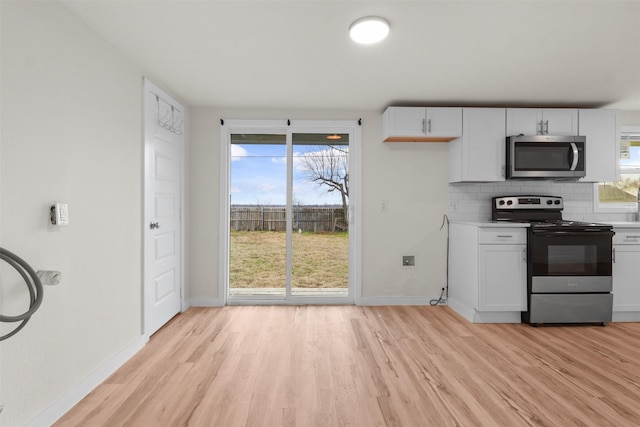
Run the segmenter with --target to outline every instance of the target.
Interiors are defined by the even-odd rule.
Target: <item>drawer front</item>
[[[613,237],[613,244],[640,245],[640,229],[614,229],[615,233]]]
[[[526,229],[522,228],[479,228],[479,244],[526,244]]]

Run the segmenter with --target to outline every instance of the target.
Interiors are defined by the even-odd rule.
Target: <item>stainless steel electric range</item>
[[[546,324],[598,323],[604,325],[612,320],[612,238],[614,234],[611,225],[566,220],[562,219],[563,201],[562,197],[542,196],[504,196],[492,198],[492,220],[497,221],[529,222],[527,238],[527,311],[522,313],[522,321],[533,325]]]

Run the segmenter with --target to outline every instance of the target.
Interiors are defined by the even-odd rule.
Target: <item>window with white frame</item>
[[[597,202],[596,206],[598,211],[617,212],[635,212],[637,208],[638,194],[638,189],[640,185],[640,126],[636,127],[623,127],[621,130],[621,138],[619,158],[620,166],[620,181],[614,182],[603,182],[595,185],[595,193]]]

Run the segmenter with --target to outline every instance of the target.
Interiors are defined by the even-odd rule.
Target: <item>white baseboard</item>
[[[361,297],[356,301],[356,305],[370,306],[383,305],[430,305],[431,300],[437,300],[439,296],[428,297],[424,296],[376,296],[372,297]],[[215,298],[193,298],[189,300],[189,307],[220,307],[225,305],[224,300]],[[247,300],[246,304],[256,305],[260,304],[275,305],[282,302],[275,300],[257,301],[253,300]],[[319,303],[318,297],[302,302],[306,304]],[[241,305],[245,302],[240,299],[229,302],[232,305]],[[338,301],[328,300],[321,303],[325,304],[330,303],[336,304]],[[291,304],[290,301],[284,304]],[[339,303],[345,304],[341,300]]]
[[[448,303],[449,307],[464,318],[470,322],[474,321],[475,310],[469,308],[465,305],[458,302],[457,300],[449,298]]]
[[[479,312],[472,308],[470,308],[453,299],[449,299],[448,304],[454,311],[470,322],[475,323],[521,323],[521,312]]]
[[[522,323],[521,318],[521,312],[476,312],[474,316],[473,323]]]
[[[143,348],[147,341],[147,337],[141,336],[97,369],[90,375],[58,399],[55,402],[26,424],[27,427],[35,427],[50,426],[66,413],[134,355]]]
[[[225,305],[224,299],[219,298],[193,298],[189,300],[189,307],[220,307]]]
[[[623,312],[617,311],[619,312],[613,312],[612,317],[612,321],[615,322],[640,322],[640,312],[634,311],[636,312]]]
[[[433,296],[429,297],[425,296],[383,296],[363,297],[365,296],[359,298],[358,305],[367,306],[396,305],[430,305],[431,300],[438,300],[439,296]]]

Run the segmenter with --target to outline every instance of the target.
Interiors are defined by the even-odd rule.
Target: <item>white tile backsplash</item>
[[[491,217],[491,198],[497,196],[522,195],[543,195],[563,197],[564,203],[563,218],[571,220],[600,222],[607,221],[633,221],[636,213],[595,213],[593,207],[593,183],[571,183],[548,181],[504,181],[506,182],[482,183],[463,183],[449,184],[449,191],[450,209],[448,214],[449,220],[472,221],[489,221]],[[458,207],[453,211],[452,206]]]

